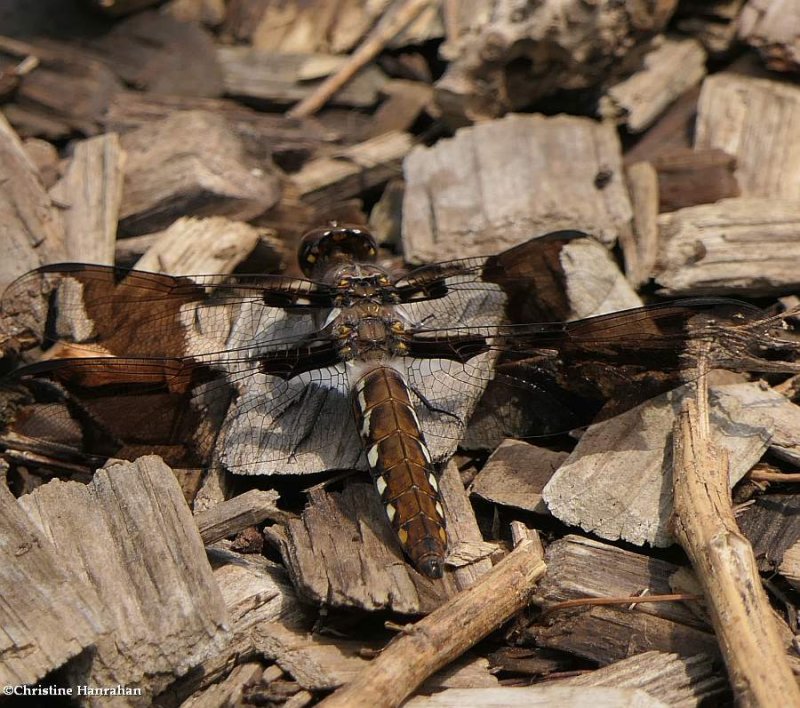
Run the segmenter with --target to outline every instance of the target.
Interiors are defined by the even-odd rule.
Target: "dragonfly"
[[[495,255],[428,264],[397,275],[377,264],[378,243],[366,228],[332,223],[306,233],[297,252],[303,278],[280,275],[168,275],[102,265],[71,263],[42,266],[12,283],[2,297],[0,349],[14,368],[3,384],[13,395],[14,420],[0,439],[0,446],[76,461],[128,458],[155,452],[175,467],[219,466],[241,475],[309,474],[332,469],[367,469],[400,546],[417,571],[434,579],[442,576],[449,541],[438,486],[439,468],[459,447],[490,447],[506,437],[529,438],[577,428],[598,416],[614,415],[687,380],[701,350],[712,367],[765,372],[795,371],[792,319],[727,298],[692,298],[566,322],[565,284],[557,266],[561,250],[587,234],[573,231],[552,232]]]

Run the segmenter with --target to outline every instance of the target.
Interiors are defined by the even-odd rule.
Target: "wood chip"
[[[680,3],[680,8],[676,15],[675,25],[678,30],[684,33],[695,37],[702,42],[707,51],[713,55],[718,55],[728,51],[736,40],[737,32],[737,19],[745,0],[714,0],[711,4],[705,0],[685,0]]]
[[[252,489],[242,494],[222,502],[211,508],[195,515],[195,520],[203,541],[207,545],[237,533],[248,526],[258,524],[267,519],[277,520],[285,518],[285,513],[276,506],[280,494],[272,490],[262,490]]]
[[[254,662],[248,662],[235,667],[228,676],[218,683],[210,686],[206,689],[190,697],[185,701],[181,703],[182,708],[220,708],[224,706],[243,705],[247,688],[259,681],[263,672],[261,664]]]
[[[672,102],[687,90],[700,83],[706,74],[705,64],[706,53],[699,42],[692,38],[675,39],[664,36],[654,49],[645,55],[643,67],[627,78],[608,89],[600,104],[601,115],[615,119],[633,133],[639,133],[649,127]],[[679,65],[680,71],[674,70]]]
[[[503,687],[491,689],[453,689],[427,697],[416,697],[404,704],[408,708],[462,708],[466,706],[473,708],[495,708],[500,705],[506,708],[548,708],[552,706],[563,708],[584,708],[588,705],[598,708],[666,708],[667,704],[650,696],[643,691],[635,689],[605,688],[574,688],[566,686],[531,686],[527,687]]]
[[[634,287],[638,287],[648,280],[656,261],[658,246],[658,231],[657,220],[659,209],[659,186],[657,174],[651,163],[644,161],[631,164],[626,168],[626,175],[633,211],[633,222],[632,239],[620,239],[625,261],[625,267],[628,280]]]
[[[656,269],[656,280],[666,293],[672,295],[701,294],[732,294],[753,296],[795,289],[800,283],[800,275],[793,265],[800,256],[800,206],[795,198],[753,198],[741,197],[710,204],[690,207],[659,216],[659,254]]]
[[[784,556],[800,539],[800,494],[776,494],[761,495],[737,517],[737,523],[743,534],[752,545],[761,572],[773,572],[784,561]]]
[[[800,45],[797,40],[800,35],[800,8],[790,0],[749,0],[745,5],[738,19],[739,27],[739,37],[758,49],[764,61],[769,68],[778,71],[790,71],[797,72],[800,68]]]
[[[736,178],[743,196],[781,197],[795,200],[800,182],[800,142],[795,139],[800,131],[800,88],[791,84],[739,75],[727,72],[721,72],[707,78],[703,84],[698,106],[695,148],[718,148],[735,157],[737,163]],[[768,131],[764,130],[765,125],[771,126]]]
[[[148,696],[159,692],[176,678],[218,652],[227,643],[225,608],[191,515],[171,470],[157,457],[142,457],[135,463],[117,463],[98,472],[90,485],[54,480],[19,500],[22,507],[58,550],[63,566],[91,585],[85,597],[95,608],[101,608],[112,633],[96,642],[96,653],[83,664],[73,667],[73,678],[79,683],[100,686],[122,685],[142,688]]]
[[[721,199],[739,196],[740,191],[734,174],[736,162],[733,157],[718,149],[698,149],[678,148],[664,151],[654,158],[653,165],[658,175],[658,188],[659,211],[666,212],[700,204],[716,202]]]
[[[175,220],[155,241],[135,264],[136,269],[161,272],[174,275],[225,274],[231,273],[242,261],[250,255],[259,242],[261,234],[259,230],[247,224],[220,216],[203,218],[184,217]]]
[[[277,201],[279,194],[279,185],[275,176],[250,169],[243,159],[243,147],[222,117],[201,111],[189,111],[174,114],[164,120],[144,126],[122,137],[122,145],[129,155],[121,211],[121,226],[128,234],[139,234],[168,226],[179,216],[227,216],[234,219],[245,220],[255,217]]]
[[[785,551],[780,565],[778,569],[779,573],[796,589],[800,589],[800,543],[795,543]]]
[[[471,485],[470,493],[494,503],[540,513],[548,513],[542,498],[542,490],[552,475],[568,456],[566,452],[556,452],[515,440],[508,440],[501,444],[492,454]]]
[[[559,519],[611,540],[622,539],[638,544],[647,543],[662,546],[673,543],[667,527],[672,509],[672,492],[669,481],[670,460],[665,453],[681,397],[682,388],[653,399],[625,413],[590,427],[583,435],[571,455],[559,469],[545,488],[543,496],[551,513]],[[731,396],[719,396],[712,411],[715,443],[727,450],[732,462],[731,482],[736,483],[756,463],[767,448],[771,432],[787,401],[775,392],[762,390],[756,383],[720,388]]]
[[[454,138],[440,141],[431,148],[419,146],[407,157],[404,167],[406,183],[403,222],[404,254],[409,262],[429,261],[493,253],[543,233],[566,228],[584,230],[605,243],[612,244],[621,230],[630,229],[631,209],[623,181],[619,140],[613,127],[586,119],[566,116],[516,115],[458,131]]]
[[[0,203],[0,241],[4,255],[0,262],[0,291],[25,272],[45,263],[65,260],[64,229],[62,217],[42,187],[34,165],[28,158],[18,137],[6,120],[0,115],[0,181],[3,185],[2,199]]]
[[[3,630],[0,652],[0,682],[5,686],[35,683],[110,632],[104,613],[92,601],[92,593],[82,580],[68,570],[56,549],[31,522],[3,483],[0,487],[0,590],[3,598],[0,620]]]
[[[50,196],[64,212],[66,259],[72,261],[113,265],[114,261],[117,223],[122,194],[125,157],[116,134],[111,133],[77,142],[63,178],[51,189]]]

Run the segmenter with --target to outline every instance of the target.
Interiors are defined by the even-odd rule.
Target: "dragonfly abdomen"
[[[405,552],[418,570],[430,577],[437,578],[442,576],[447,543],[444,514],[439,499],[435,470],[410,398],[407,386],[401,374],[391,367],[379,365],[364,374],[355,384],[353,390],[353,403],[356,421],[366,454],[368,465],[390,522]]]

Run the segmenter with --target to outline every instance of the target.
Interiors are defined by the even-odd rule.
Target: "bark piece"
[[[716,202],[721,199],[739,196],[740,191],[734,174],[736,163],[734,158],[721,150],[713,148],[706,150],[675,149],[663,152],[653,160],[653,166],[658,174],[659,196],[659,211],[666,212],[700,204]]]
[[[201,219],[189,217],[180,218],[167,228],[139,259],[135,267],[141,270],[163,272],[175,275],[224,274],[230,273],[246,258],[250,255],[259,242],[261,234],[259,230],[247,224],[220,216]]]
[[[626,174],[633,211],[633,231],[631,240],[621,240],[627,277],[632,286],[638,287],[648,280],[656,261],[658,246],[658,230],[657,221],[659,209],[659,185],[657,173],[650,162],[638,162],[629,165],[626,170]]]
[[[32,684],[110,632],[104,616],[91,601],[89,588],[66,568],[56,550],[40,531],[32,524],[3,483],[0,487],[0,548],[2,552],[0,563],[0,592],[3,598],[0,620],[3,630],[0,652],[0,681],[4,686]]]
[[[625,413],[590,427],[581,438],[575,449],[549,482],[543,494],[550,512],[559,519],[611,540],[622,539],[639,544],[647,542],[661,547],[673,542],[667,527],[672,508],[670,478],[669,437],[686,386],[657,397]],[[767,448],[772,431],[787,401],[771,390],[764,391],[756,383],[721,387],[713,411],[715,443],[726,449],[732,461],[731,482],[735,483],[756,463]]]
[[[704,591],[712,624],[718,637],[734,694],[739,704],[769,706],[800,704],[800,691],[787,658],[775,618],[760,580],[753,550],[737,526],[728,488],[729,466],[727,453],[712,441],[708,407],[706,377],[702,376],[698,386],[696,399],[687,399],[675,424],[673,451],[673,482],[675,503],[674,534],[689,557]]]
[[[412,262],[490,254],[522,242],[537,234],[568,228],[583,230],[607,244],[613,243],[620,231],[630,229],[631,209],[622,177],[620,144],[614,128],[587,119],[567,116],[515,115],[458,131],[453,139],[440,140],[434,147],[416,147],[406,160],[404,168],[406,182],[403,228],[405,258]]]
[[[257,50],[246,47],[218,47],[217,57],[222,69],[225,94],[241,98],[256,99],[280,105],[295,103],[310,95],[314,89],[346,62],[346,57],[322,54],[291,54]],[[338,105],[361,107],[370,107],[376,103],[380,92],[387,79],[379,67],[371,66],[366,68],[340,91],[336,94],[334,102]]]
[[[632,689],[608,688],[575,688],[564,686],[530,686],[526,687],[502,687],[491,689],[452,689],[430,696],[413,698],[403,705],[409,708],[460,708],[465,705],[474,708],[493,708],[500,706],[507,708],[521,708],[525,707],[540,708],[555,706],[562,708],[583,708],[588,705],[598,708],[666,708],[667,704],[648,695],[643,691]]]
[[[524,541],[473,586],[461,592],[428,616],[408,629],[390,645],[353,680],[322,703],[326,708],[343,707],[352,708],[373,706],[379,703],[386,706],[399,706],[429,676],[452,661],[475,643],[490,633],[527,604],[536,582],[546,571],[538,539]]]
[[[780,565],[778,569],[780,574],[784,576],[791,585],[796,589],[800,588],[800,543],[796,543],[785,551]]]
[[[114,259],[117,223],[122,194],[125,157],[116,134],[110,133],[79,142],[75,147],[73,155],[63,177],[50,192],[50,196],[64,211],[66,259],[72,261],[113,265]]]
[[[113,94],[122,87],[109,68],[76,48],[59,42],[40,40],[34,44],[0,36],[0,71],[6,67],[2,57],[8,57],[14,63],[28,56],[37,56],[38,66],[22,78],[13,102],[3,107],[6,117],[24,137],[36,136],[54,140],[70,137],[76,132],[86,135],[93,135],[99,132],[103,115]]]
[[[127,233],[138,234],[169,226],[178,216],[227,216],[234,219],[247,220],[260,214],[277,201],[279,194],[278,178],[264,173],[254,174],[244,161],[242,146],[222,117],[200,111],[175,113],[162,121],[144,126],[122,137],[123,148],[129,153],[121,212],[121,226]]]
[[[592,672],[579,676],[564,679],[563,684],[571,686],[599,686],[637,688],[673,707],[693,708],[709,701],[722,700],[728,689],[727,682],[719,674],[711,657],[700,655],[687,657],[651,650],[614,663]]]
[[[609,88],[600,105],[601,114],[615,119],[633,133],[639,133],[648,128],[671,103],[686,91],[701,82],[706,73],[705,64],[706,54],[699,42],[693,38],[677,39],[665,37],[644,57],[644,66],[629,77]]]
[[[800,206],[795,198],[767,198],[742,197],[709,204],[690,207],[659,216],[660,247],[655,276],[664,293],[672,295],[703,294],[752,296],[782,292],[795,288],[800,284],[800,275],[795,265],[800,255]]]
[[[9,124],[0,116],[0,214],[0,242],[4,256],[0,261],[0,292],[19,276],[41,264],[65,260],[64,241],[64,227],[61,215],[54,207],[39,179],[35,167],[28,158],[18,137]]]
[[[135,463],[118,463],[98,472],[89,486],[55,480],[19,500],[22,507],[58,549],[64,566],[88,583],[87,601],[102,610],[112,634],[97,641],[95,654],[71,669],[73,678],[79,683],[97,686],[123,685],[143,688],[145,695],[154,695],[182,674],[219,651],[227,643],[225,607],[207,561],[202,542],[171,470],[157,457],[142,457]]]
[[[298,590],[310,600],[335,606],[386,609],[405,614],[428,613],[459,588],[467,587],[492,567],[488,548],[447,574],[444,580],[434,581],[419,574],[407,563],[385,517],[385,512],[370,484],[349,484],[341,494],[315,488],[310,491],[310,499],[301,519],[287,521],[283,534],[277,534],[274,528],[268,531],[281,546],[282,555]],[[459,544],[481,544],[482,538],[456,469],[452,464],[446,466],[439,480],[439,487],[444,505],[451,554],[457,554]]]
[[[245,704],[245,698],[249,687],[253,686],[260,680],[263,673],[263,666],[256,662],[248,662],[237,666],[221,681],[191,696],[180,705],[184,708],[221,708],[225,706],[241,705]]]
[[[795,200],[800,192],[800,142],[795,138],[800,132],[800,88],[790,84],[723,72],[708,77],[704,82],[699,100],[695,142],[696,148],[718,148],[735,157],[737,166],[735,175],[743,196],[784,197]]]
[[[783,561],[784,555],[800,538],[800,519],[797,514],[800,509],[800,494],[766,494],[757,498],[753,505],[749,506],[742,515],[737,516],[738,525],[742,533],[752,545],[755,556],[758,560],[759,569],[763,572],[774,572]]]
[[[366,189],[374,187],[398,175],[402,161],[411,150],[412,140],[409,134],[402,132],[390,132],[344,149],[328,157],[323,157],[309,162],[298,172],[291,177],[292,188],[305,204],[321,208],[357,195]]]
[[[258,490],[254,489],[220,503],[210,509],[196,514],[195,520],[203,541],[207,545],[237,533],[247,527],[253,525],[258,524],[267,519],[277,520],[285,517],[285,512],[280,511],[276,505],[279,495],[273,490]]]
[[[498,504],[540,513],[547,513],[547,509],[542,500],[542,490],[552,475],[568,456],[566,452],[556,452],[515,440],[508,440],[499,446],[492,454],[471,485],[470,492],[488,501]]]
[[[222,93],[223,85],[221,69],[217,61],[212,36],[198,24],[180,22],[169,15],[154,11],[140,12],[116,24],[104,35],[89,42],[87,47],[127,84],[140,90],[164,94],[198,96],[217,96]]]
[[[383,88],[383,92],[387,97],[381,104],[373,116],[373,123],[369,131],[368,137],[373,137],[396,130],[401,131],[410,130],[413,125],[431,103],[432,99],[432,90],[429,85],[418,81],[395,79],[387,83]]]
[[[800,70],[800,9],[796,3],[785,0],[749,0],[745,5],[738,19],[739,37],[758,49],[766,65],[772,70],[796,72]]]
[[[706,654],[717,655],[716,642],[706,623],[698,617],[692,606],[680,602],[638,603],[633,610],[626,605],[576,607],[552,611],[544,623],[529,626],[527,633],[538,645],[570,652],[605,665],[641,652],[655,650],[675,653],[684,657]],[[673,594],[671,578],[678,569],[676,565],[589,539],[570,535],[549,545],[546,556],[549,572],[537,589],[534,602],[546,609],[565,601],[579,599]]]
[[[710,3],[706,0],[684,0],[680,5],[676,17],[675,26],[679,31],[697,38],[711,55],[721,54],[729,50],[736,39],[737,31],[737,20],[745,0],[714,0]]]

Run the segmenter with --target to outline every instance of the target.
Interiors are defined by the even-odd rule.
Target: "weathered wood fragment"
[[[721,700],[728,689],[726,681],[718,672],[711,657],[700,655],[687,657],[656,651],[650,651],[624,659],[584,675],[562,679],[561,685],[578,686],[599,686],[637,688],[673,707],[692,708],[713,700]]]
[[[222,71],[216,59],[215,46],[211,35],[198,24],[180,22],[169,15],[155,11],[145,11],[115,24],[107,33],[88,42],[88,49],[111,68],[126,84],[140,90],[164,94],[195,96],[219,96],[223,91]]]
[[[261,664],[256,662],[249,662],[237,665],[223,680],[208,687],[191,696],[180,705],[184,708],[221,708],[225,706],[241,705],[245,703],[245,697],[247,689],[259,681],[263,673],[263,668]]]
[[[763,494],[754,500],[741,515],[737,515],[737,522],[742,533],[752,545],[761,572],[773,572],[783,561],[785,553],[800,540],[800,495],[794,493],[782,494]]]
[[[67,138],[76,132],[91,136],[99,132],[103,115],[111,98],[121,85],[109,68],[74,47],[56,42],[40,40],[33,44],[6,37],[0,37],[0,71],[5,68],[4,56],[14,62],[28,56],[37,56],[38,67],[23,77],[12,102],[4,107],[5,116],[24,137],[37,136],[55,140]]]
[[[265,101],[279,105],[291,104],[308,96],[325,78],[333,73],[346,62],[346,57],[322,54],[289,54],[257,50],[246,47],[220,47],[215,51],[222,70],[225,93],[232,96]],[[335,96],[335,103],[339,105],[365,107],[374,105],[387,78],[377,66],[371,66],[366,68]]]
[[[780,565],[778,569],[779,573],[796,589],[800,588],[800,543],[795,543],[783,553],[783,557]]]
[[[737,165],[735,175],[743,196],[784,197],[795,200],[800,190],[800,142],[795,138],[800,132],[800,88],[788,83],[749,77],[727,72],[721,72],[705,78],[699,100],[695,142],[696,148],[718,148],[735,157]]]
[[[405,132],[390,132],[344,149],[329,156],[310,161],[298,172],[291,176],[291,184],[299,198],[308,205],[321,207],[347,199],[399,175],[402,161],[412,149],[412,137]]]
[[[576,607],[554,611],[542,622],[529,626],[526,632],[537,645],[570,652],[604,665],[646,651],[655,650],[675,653],[687,657],[703,653],[713,655],[717,653],[716,642],[708,627],[688,605],[679,602],[640,603],[633,609],[626,605]],[[549,572],[537,589],[534,601],[546,610],[560,602],[590,598],[622,598],[640,595],[672,594],[671,577],[679,569],[676,565],[595,541],[574,536],[568,536],[548,546],[546,556]]]
[[[121,137],[128,159],[121,211],[121,226],[128,234],[138,234],[166,227],[179,216],[227,216],[234,219],[245,220],[255,217],[277,201],[279,194],[278,178],[259,170],[256,175],[245,162],[241,143],[222,117],[200,111],[189,111],[174,114],[163,120],[142,127]]]
[[[45,263],[65,260],[64,227],[61,215],[53,205],[39,180],[35,167],[26,154],[18,137],[6,120],[0,116],[0,204],[0,241],[4,256],[0,261],[0,291],[4,290],[13,280],[27,271]]]
[[[658,229],[657,222],[659,207],[659,186],[657,173],[650,162],[643,161],[630,164],[626,169],[626,175],[633,212],[632,235],[631,239],[619,239],[624,254],[626,275],[630,283],[636,288],[648,280],[656,260],[658,248]]]
[[[622,5],[606,4],[588,5],[578,0],[547,0],[521,12],[516,4],[509,0],[496,0],[491,3],[461,3],[454,6],[451,35],[457,35],[457,39],[447,44],[445,51],[450,61],[443,77],[436,85],[439,103],[444,109],[445,117],[458,124],[496,117],[510,110],[523,109],[538,99],[562,89],[581,89],[611,80],[615,76],[622,76],[634,69],[648,45],[648,41],[665,27],[678,3],[672,0],[651,4],[638,1]],[[600,26],[606,28],[602,33],[595,30]]]
[[[666,294],[733,294],[754,296],[790,290],[800,285],[800,274],[794,266],[800,256],[800,205],[795,197],[770,198],[741,197],[710,204],[689,207],[659,216],[659,252],[655,278]]]
[[[707,380],[705,374],[699,380],[696,399],[687,398],[674,428],[673,455],[673,480],[675,507],[673,526],[674,535],[689,557],[704,591],[710,616],[729,674],[731,686],[737,701],[743,705],[774,706],[800,704],[800,691],[787,658],[774,613],[761,583],[753,550],[737,526],[729,492],[729,457],[712,439],[707,397]]]
[[[565,686],[529,686],[527,687],[502,687],[490,689],[453,689],[427,697],[418,696],[403,704],[409,708],[461,708],[466,705],[472,708],[493,708],[500,705],[506,708],[548,708],[555,705],[561,708],[583,708],[588,705],[598,708],[665,708],[669,705],[640,690],[602,687],[598,688],[576,688]]]
[[[61,175],[61,170],[60,159],[57,149],[50,142],[37,138],[29,138],[23,141],[23,147],[27,156],[37,169],[41,182],[46,189],[50,189],[57,182]]]
[[[78,683],[99,686],[120,684],[142,688],[147,696],[157,693],[179,676],[215,654],[227,643],[225,608],[188,507],[169,468],[157,457],[142,457],[135,463],[117,463],[98,472],[90,486],[55,480],[20,499],[21,506],[59,551],[63,566],[87,582],[86,601],[102,610],[111,633],[96,643],[96,652],[80,665],[71,668],[71,678]]]
[[[181,217],[170,225],[147,250],[138,261],[135,267],[142,270],[163,272],[175,275],[190,274],[229,274],[246,258],[250,255],[259,242],[261,234],[258,229],[240,221],[234,221],[222,216],[203,218]]]
[[[552,475],[568,456],[566,452],[555,452],[543,447],[537,447],[521,441],[507,440],[495,450],[470,486],[470,493],[493,503],[541,513],[547,513],[541,494],[544,487]]]
[[[65,568],[55,548],[27,517],[3,482],[0,486],[0,590],[3,600],[0,610],[0,620],[3,630],[0,646],[0,681],[5,686],[35,683],[111,631],[102,610],[91,602],[91,593],[82,580]]]
[[[723,53],[729,50],[736,39],[739,13],[746,0],[713,0],[709,2],[705,0],[687,0],[680,3],[676,18],[675,25],[678,30],[694,37],[701,41],[708,52],[713,55]]]
[[[353,680],[322,703],[327,708],[352,708],[373,706],[379,703],[388,707],[398,706],[419,687],[424,680],[462,654],[475,643],[490,633],[527,604],[537,581],[546,571],[539,541],[527,540],[522,542],[505,558],[481,578],[476,584],[461,592],[428,616],[409,628],[391,644]]]
[[[226,18],[226,0],[168,0],[161,8],[162,13],[168,14],[181,22],[196,22],[211,28],[219,27]]]
[[[259,490],[253,489],[231,499],[225,501],[205,511],[195,514],[195,520],[203,542],[207,545],[232,535],[249,526],[260,523],[266,519],[277,520],[283,520],[286,514],[277,507],[278,493],[272,490]]]
[[[114,259],[117,224],[122,194],[125,157],[116,134],[110,133],[78,142],[63,177],[50,191],[50,196],[64,213],[66,260],[113,265]]]
[[[738,32],[740,38],[758,49],[766,65],[772,70],[796,72],[800,70],[800,9],[797,4],[788,0],[748,0],[742,10],[738,20]]]
[[[734,174],[736,162],[733,157],[716,148],[695,150],[679,149],[664,151],[653,159],[653,166],[658,174],[659,196],[659,211],[666,212],[700,204],[716,202],[721,199],[739,196],[740,191]]]
[[[382,90],[386,97],[374,114],[372,126],[369,131],[368,137],[374,137],[392,131],[403,131],[410,130],[413,124],[430,104],[432,100],[432,88],[427,84],[417,81],[396,79],[386,83]]]
[[[688,387],[657,397],[625,413],[592,426],[584,434],[570,456],[557,471],[542,494],[551,513],[566,523],[577,525],[602,537],[614,540],[619,538],[638,544],[647,542],[661,547],[673,542],[667,526],[672,510],[672,492],[670,484],[670,459],[667,453],[671,430],[683,395]],[[731,484],[741,479],[760,458],[767,448],[772,432],[784,414],[786,400],[772,390],[763,390],[756,383],[719,387],[712,411],[715,443],[728,451],[732,462]]]
[[[406,184],[403,221],[405,259],[416,262],[494,253],[546,232],[569,228],[583,230],[607,244],[613,243],[620,231],[630,229],[631,209],[623,179],[619,139],[613,127],[582,118],[566,116],[516,115],[457,131],[454,138],[439,141],[434,147],[416,147],[404,162]]]
[[[706,54],[699,42],[692,38],[677,39],[662,37],[655,44],[655,48],[644,56],[643,67],[627,78],[609,88],[600,103],[600,111],[603,116],[614,119],[633,133],[639,133],[648,128],[671,103],[687,90],[700,83],[706,73],[705,64]]]

